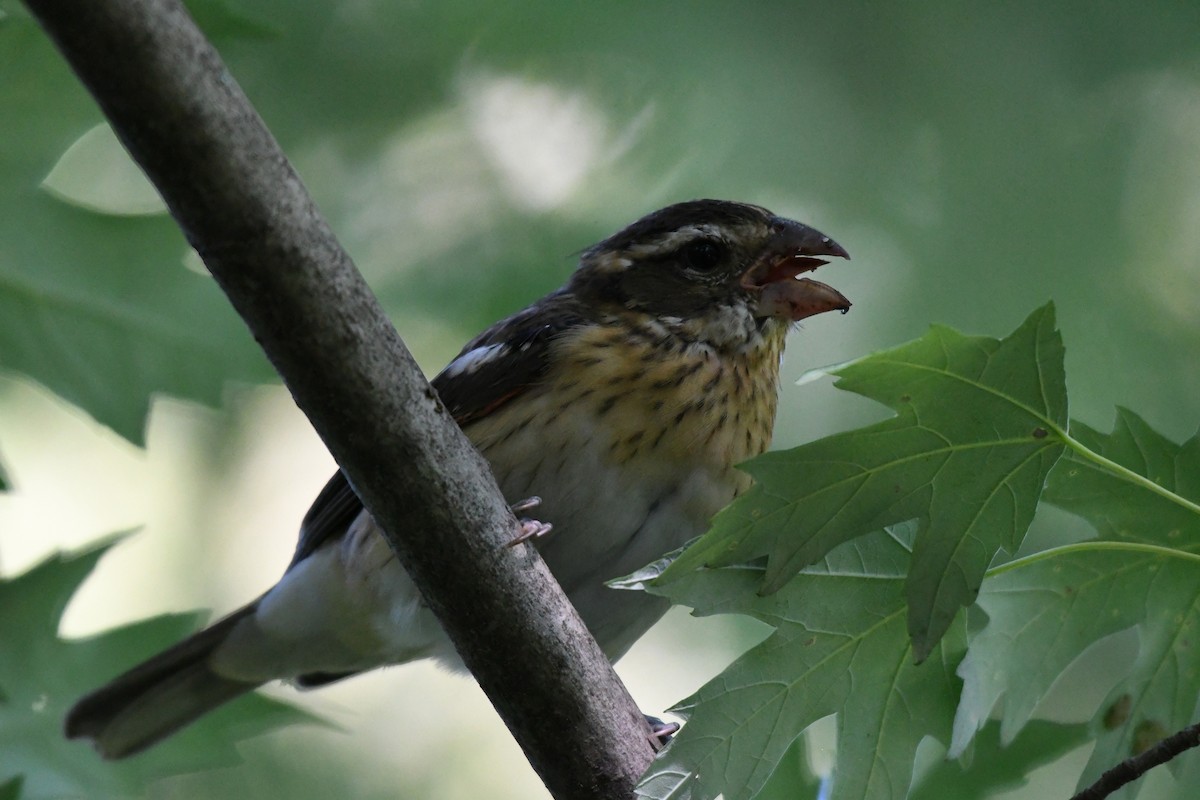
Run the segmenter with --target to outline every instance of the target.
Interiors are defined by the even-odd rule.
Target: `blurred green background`
[[[787,376],[898,344],[938,321],[975,334],[1004,335],[1047,298],[1058,303],[1074,418],[1108,430],[1115,404],[1129,406],[1176,440],[1195,432],[1200,405],[1200,5],[1180,3],[851,3],[276,2],[189,3],[290,157],[428,373],[436,372],[475,331],[562,283],[574,253],[644,213],[673,201],[704,196],[753,201],[814,225],[843,243],[854,258],[821,274],[856,303],[850,315],[810,319],[789,343]],[[98,111],[20,4],[0,0],[0,456],[11,487],[0,499],[0,575],[14,576],[56,549],[78,547],[109,532],[143,526],[105,560],[70,609],[64,632],[80,635],[167,610],[207,606],[223,612],[258,594],[286,565],[298,520],[333,466],[176,229],[103,128]],[[417,665],[370,676],[302,699],[345,730],[300,726],[244,745],[245,764],[151,784],[150,797],[536,797],[545,794],[476,688],[461,679]],[[623,662],[620,670],[647,712],[665,708],[709,677],[761,633],[734,620],[694,621],[676,612]],[[784,388],[775,444],[787,446],[880,418],[882,411],[823,382]],[[1086,719],[1114,677],[1101,676],[1061,718]],[[1083,756],[1041,778],[1044,790],[1067,796]],[[1053,515],[1036,524],[1038,542],[1087,535]]]

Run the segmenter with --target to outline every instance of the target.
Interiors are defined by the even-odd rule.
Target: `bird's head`
[[[830,286],[799,276],[827,263],[821,256],[849,258],[847,252],[830,238],[808,226],[778,216],[759,206],[719,200],[696,200],[673,205],[651,213],[585,251],[568,289],[594,306],[620,313],[644,314],[675,333],[725,349],[736,349],[759,342],[763,336],[781,337],[791,323],[830,310],[848,311],[851,302]]]

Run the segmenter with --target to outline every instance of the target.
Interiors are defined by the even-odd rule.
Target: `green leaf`
[[[819,800],[822,782],[812,771],[808,762],[806,742],[803,734],[793,742],[759,793],[755,796],[755,800]]]
[[[1014,568],[986,580],[978,602],[989,618],[987,626],[971,640],[968,654],[959,671],[964,680],[963,696],[956,720],[951,755],[960,754],[976,731],[986,722],[997,700],[1003,697],[1001,734],[1003,743],[1010,743],[1032,716],[1033,710],[1062,672],[1089,646],[1100,639],[1136,624],[1145,615],[1144,603],[1163,560],[1151,555],[1131,559],[1131,553],[1081,550],[1034,562],[1013,562]]]
[[[1106,436],[1078,424],[1071,429],[1088,452],[1072,452],[1055,473],[1047,489],[1047,501],[1080,515],[1095,526],[1102,540],[1146,545],[1129,554],[1110,578],[1111,595],[1098,612],[1114,613],[1113,606],[1138,610],[1139,654],[1130,674],[1115,686],[1102,704],[1097,722],[1100,735],[1079,783],[1088,786],[1110,767],[1161,738],[1147,733],[1159,730],[1164,736],[1194,723],[1200,686],[1200,643],[1195,635],[1200,628],[1200,433],[1179,446],[1156,432],[1134,413],[1120,408],[1113,432]],[[1119,703],[1128,719],[1122,726],[1103,725],[1103,712]],[[1129,471],[1123,474],[1112,470],[1113,463]]]
[[[763,591],[776,591],[801,569],[842,543],[884,526],[915,518],[920,521],[906,593],[908,607],[907,625],[917,659],[925,658],[962,606],[972,604],[985,572],[998,551],[1015,552],[1027,530],[1048,472],[1064,450],[1066,398],[1062,343],[1050,304],[1034,313],[1008,338],[969,337],[937,325],[921,339],[834,369],[838,387],[876,400],[896,410],[897,417],[863,429],[833,436],[787,451],[767,454],[745,465],[757,482],[749,492],[715,518],[712,530],[668,568],[662,580],[676,579],[697,567],[730,565],[769,555]]]
[[[973,743],[970,764],[964,764],[963,760],[943,759],[920,783],[911,795],[911,800],[986,800],[999,792],[1015,790],[1025,785],[1030,773],[1039,767],[1051,763],[1089,741],[1087,726],[1062,724],[1039,720],[1030,723],[1014,741],[1006,745],[1001,742],[998,723],[990,723],[982,730]]]
[[[23,781],[19,776],[6,781],[0,784],[0,800],[18,800],[21,794],[21,789]]]
[[[695,608],[697,614],[747,613],[776,627],[777,631],[675,709],[690,721],[653,763],[637,789],[640,796],[652,798],[751,798],[763,787],[797,737],[814,722],[832,714],[838,714],[838,758],[832,781],[832,798],[904,798],[910,785],[915,751],[924,735],[948,741],[960,684],[954,674],[965,640],[965,631],[956,625],[922,665],[914,665],[905,630],[903,584],[910,560],[911,527],[891,534],[878,533],[844,545],[775,594],[761,597],[762,568],[743,566],[690,574],[654,591]]]
[[[1158,435],[1133,413],[1121,409],[1113,433],[1104,436],[1076,422],[1071,428],[1077,444],[1052,472],[1045,499],[1092,522],[1101,539],[1044,551],[997,568],[986,582],[978,600],[990,621],[973,640],[960,670],[965,686],[951,751],[960,752],[1000,698],[1001,738],[1009,742],[1026,724],[1035,707],[1066,668],[1090,645],[1110,634],[1136,626],[1140,642],[1139,654],[1130,674],[1117,685],[1100,707],[1097,722],[1098,740],[1080,783],[1085,785],[1138,749],[1147,730],[1172,732],[1192,723],[1200,690],[1200,644],[1200,518],[1195,503],[1200,498],[1200,435],[1179,446]]]
[[[138,793],[151,779],[240,762],[235,742],[291,723],[313,720],[308,714],[256,694],[230,703],[142,756],[121,762],[102,762],[83,743],[66,741],[60,730],[67,708],[82,694],[195,629],[196,615],[161,616],[81,640],[64,640],[57,637],[60,617],[75,592],[110,546],[112,541],[80,554],[53,557],[20,576],[0,583],[0,704],[0,782],[23,778],[23,798],[120,797]]]
[[[188,11],[207,37],[215,41],[235,38],[243,40],[271,40],[280,38],[281,34],[278,25],[253,15],[249,11],[240,9],[222,0],[191,0],[187,3]]]
[[[100,124],[85,133],[69,147],[44,180],[42,186],[54,196],[82,208],[115,215],[164,214],[167,209],[157,191],[129,156],[108,124]]]
[[[133,218],[88,211],[54,197],[40,185],[56,163],[54,185],[76,187],[73,203],[79,203],[80,161],[63,155],[101,119],[98,110],[31,18],[13,16],[0,25],[0,72],[0,108],[22,110],[8,115],[0,129],[0,267],[0,368],[20,372],[38,381],[135,443],[142,444],[144,420],[152,395],[163,392],[215,405],[227,380],[260,381],[272,379],[273,372],[241,322],[212,280],[184,267],[189,248],[172,220],[165,215]],[[110,153],[109,164],[125,159],[125,172],[137,170],[123,153]]]
[[[1171,547],[1191,547],[1188,530],[1194,530],[1200,519],[1200,433],[1181,445],[1174,443],[1155,431],[1134,412],[1118,407],[1112,434],[1102,434],[1075,420],[1071,425],[1071,436],[1076,444],[1050,476],[1045,495],[1045,501],[1086,518],[1097,530],[1102,539],[1117,541],[1136,541]]]

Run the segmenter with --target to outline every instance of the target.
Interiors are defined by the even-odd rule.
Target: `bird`
[[[772,438],[785,336],[802,319],[851,306],[837,289],[803,275],[848,252],[816,229],[747,203],[701,198],[655,210],[585,250],[564,286],[479,333],[431,382],[442,402],[490,465],[506,498],[520,512],[540,500],[536,520],[524,520],[522,538],[530,538],[608,658],[615,661],[663,615],[669,603],[648,593],[614,591],[605,582],[632,572],[704,533],[712,516],[748,488],[751,478],[736,466],[766,450]],[[453,647],[344,475],[338,470],[321,491],[302,520],[295,553],[279,582],[252,602],[79,699],[64,720],[66,737],[89,739],[102,757],[115,760],[141,752],[226,702],[279,678],[303,689],[319,687],[374,668],[428,658],[462,670]]]

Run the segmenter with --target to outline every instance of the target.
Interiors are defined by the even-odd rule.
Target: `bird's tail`
[[[108,759],[119,759],[142,751],[224,703],[256,688],[262,683],[234,680],[216,674],[209,665],[210,657],[238,623],[255,612],[256,601],[165,651],[140,664],[78,701],[65,718],[65,733],[68,738],[90,738],[101,755]]]

